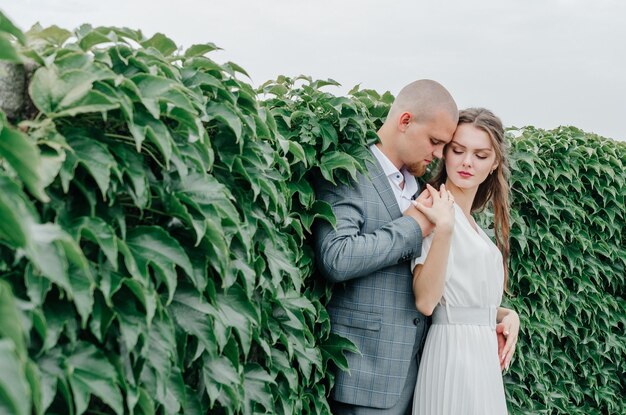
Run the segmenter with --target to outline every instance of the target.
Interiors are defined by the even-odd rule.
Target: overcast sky
[[[303,74],[322,79],[333,78],[344,86],[331,92],[343,94],[356,84],[382,92],[389,90],[395,95],[402,86],[416,79],[429,78],[437,80],[449,89],[460,107],[483,106],[492,109],[508,127],[531,125],[548,129],[568,124],[611,138],[626,140],[626,1],[620,0],[386,0],[168,0],[0,0],[0,9],[24,31],[36,22],[73,29],[84,23],[141,29],[147,37],[160,31],[185,48],[195,43],[212,42],[225,49],[211,56],[219,62],[234,61],[247,70],[255,87],[281,74],[292,76]]]

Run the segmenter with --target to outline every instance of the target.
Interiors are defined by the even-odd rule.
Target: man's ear
[[[413,115],[409,112],[404,112],[400,114],[398,121],[398,127],[403,133],[407,130],[410,123],[413,119]]]

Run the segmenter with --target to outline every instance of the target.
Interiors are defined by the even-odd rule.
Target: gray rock
[[[25,118],[34,112],[34,108],[28,93],[28,82],[37,66],[32,61],[24,65],[5,62],[0,61],[0,107],[7,115],[10,119]]]

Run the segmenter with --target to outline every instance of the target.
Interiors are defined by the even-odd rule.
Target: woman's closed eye
[[[465,151],[458,148],[453,148],[452,151],[454,154],[459,155],[463,154],[464,152]],[[488,158],[488,156],[481,153],[476,153],[475,155],[478,159],[483,160]]]

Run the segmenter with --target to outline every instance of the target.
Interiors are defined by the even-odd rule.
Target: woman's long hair
[[[472,205],[471,212],[481,211],[490,203],[493,208],[494,216],[494,231],[497,245],[503,255],[504,275],[504,287],[507,292],[508,272],[507,264],[510,251],[509,238],[510,233],[509,188],[508,177],[509,179],[508,146],[505,140],[504,128],[500,119],[489,110],[482,108],[470,108],[460,111],[458,125],[465,124],[470,124],[479,129],[486,132],[490,138],[496,157],[497,166],[493,172],[488,175],[484,182],[480,184]],[[447,174],[444,161],[442,162],[438,171],[431,180],[436,188],[446,182]],[[447,147],[444,151],[444,158],[448,149]]]

